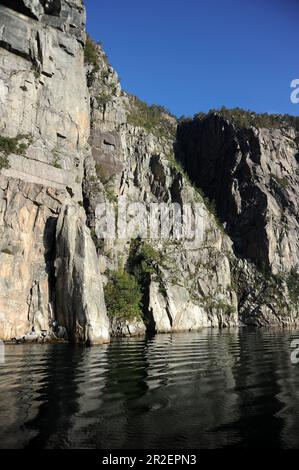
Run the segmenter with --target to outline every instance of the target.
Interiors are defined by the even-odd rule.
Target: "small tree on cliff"
[[[128,319],[141,316],[141,300],[142,296],[140,287],[135,277],[124,271],[117,271],[112,274],[110,279],[104,289],[105,298],[108,315],[112,318],[121,318]]]

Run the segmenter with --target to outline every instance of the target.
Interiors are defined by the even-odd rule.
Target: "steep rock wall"
[[[137,252],[131,261],[130,240],[104,242],[96,239],[97,225],[96,209],[97,203],[110,200],[116,205],[118,198],[125,195],[129,201],[179,203],[200,202],[202,209],[204,231],[201,243],[195,248],[184,242],[153,242],[152,246],[159,252],[159,260],[154,263],[154,274],[147,282],[144,299],[144,320],[149,330],[154,332],[191,330],[206,326],[230,326],[239,324],[262,325],[298,324],[298,202],[296,196],[298,192],[298,137],[295,129],[288,127],[240,129],[218,115],[179,124],[176,138],[173,134],[177,124],[174,118],[162,112],[160,118],[164,123],[162,128],[144,120],[147,108],[138,109],[138,99],[121,91],[117,75],[109,64],[103,50],[98,46],[99,70],[90,74],[92,67],[88,68],[91,102],[91,133],[92,157],[85,169],[84,194],[89,223],[93,229],[100,256],[104,279],[121,266],[128,268],[139,258]],[[214,201],[218,218],[214,216]]]
[[[299,267],[299,216],[298,193],[299,188],[298,167],[299,161],[298,134],[294,128],[281,125],[279,128],[241,128],[217,115],[212,115],[205,118],[183,123],[179,126],[177,148],[178,155],[190,177],[216,205],[217,211],[228,232],[233,239],[237,253],[259,264],[268,265],[273,273],[286,272]]]
[[[70,328],[68,320],[69,308],[55,292],[60,289],[60,282],[71,283],[73,272],[55,279],[54,270],[55,251],[60,254],[68,239],[60,236],[56,244],[55,239],[57,219],[65,204],[72,204],[79,215],[82,210],[78,204],[82,199],[82,184],[84,161],[89,153],[88,139],[90,130],[89,101],[84,65],[85,11],[82,0],[61,0],[37,1],[17,0],[0,2],[0,165],[1,170],[0,183],[0,256],[1,260],[0,283],[0,338],[6,340],[28,338],[55,338],[57,332],[67,326],[68,338],[76,342],[97,342],[108,339],[108,328],[100,276],[96,284],[101,317],[83,309],[77,322],[78,312],[74,310],[74,322]],[[89,231],[82,228],[84,223],[81,219],[82,244],[86,258],[89,262],[93,255],[93,246]],[[78,276],[76,287],[81,283],[82,304],[87,301],[89,284],[84,284],[89,276],[83,263],[82,279]],[[65,295],[65,303],[70,299]],[[78,323],[84,332],[77,328]],[[78,255],[75,249],[73,257]]]
[[[101,48],[97,46],[99,70],[91,74],[92,66],[87,66],[87,74],[93,78],[90,82],[91,110],[91,134],[92,158],[86,163],[84,185],[84,202],[88,217],[89,224],[93,231],[101,262],[104,278],[108,279],[111,272],[120,268],[135,270],[139,255],[138,251],[132,255],[132,239],[97,240],[97,204],[104,201],[112,203],[115,208],[121,195],[129,202],[143,202],[148,209],[150,203],[176,203],[180,204],[197,202],[201,208],[204,230],[203,239],[193,247],[187,240],[153,240],[148,242],[155,250],[159,259],[153,262],[153,273],[144,286],[143,310],[143,320],[150,332],[187,331],[210,326],[234,326],[238,325],[237,308],[237,296],[233,289],[229,257],[233,256],[231,242],[213,215],[207,208],[201,196],[191,186],[174,159],[173,146],[176,128],[176,119],[162,111],[163,126],[151,129],[138,124],[138,120],[143,118],[143,112],[138,109],[138,100],[122,91],[116,73],[109,64]],[[125,319],[123,328],[119,328],[123,334],[138,334],[140,329],[128,324]]]
[[[218,214],[233,242],[235,258],[231,260],[235,287],[237,292],[239,318],[246,324],[260,325],[297,324],[299,315],[299,293],[298,289],[299,277],[299,217],[298,194],[299,187],[298,172],[298,129],[287,124],[282,118],[276,118],[275,127],[241,126],[223,117],[219,114],[212,114],[183,122],[178,127],[176,147],[177,157],[195,185],[214,203]]]
[[[118,77],[100,46],[96,46],[97,62],[84,64],[85,11],[81,0],[15,0],[11,2],[1,0],[0,8],[0,339],[37,340],[63,338],[79,343],[97,344],[109,341],[109,333],[122,336],[158,332],[190,331],[205,327],[229,327],[241,324],[262,325],[298,324],[298,133],[292,128],[240,128],[217,115],[180,124],[176,137],[177,120],[162,108],[149,108],[137,98],[122,92]],[[143,203],[148,217],[150,204],[189,204],[191,219],[200,210],[202,236],[194,243],[187,239],[161,238],[135,242],[129,236],[108,240],[100,237],[98,205],[103,202],[111,204],[116,211],[121,196],[129,202]],[[143,311],[141,319],[115,318],[108,322],[103,287],[115,270],[127,270],[141,282]],[[206,197],[215,201],[219,221]]]
[[[56,256],[55,260],[56,294],[56,307],[58,324],[66,328],[68,338],[74,342],[93,344],[100,344],[109,341],[109,324],[107,316],[102,284],[95,246],[91,239],[89,230],[86,225],[86,216],[84,210],[73,204],[64,206],[61,211],[58,219],[56,233]]]

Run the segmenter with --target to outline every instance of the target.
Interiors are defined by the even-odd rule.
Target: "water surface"
[[[90,348],[61,345],[6,345],[6,363],[0,366],[0,447],[19,448],[190,448],[261,447],[299,448],[299,365],[292,365],[290,358],[292,339],[299,339],[299,331],[244,329],[219,331],[207,329],[201,332],[170,335],[161,335],[148,339],[143,338],[115,340],[109,345]]]

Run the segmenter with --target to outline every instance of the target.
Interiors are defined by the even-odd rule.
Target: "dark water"
[[[299,337],[299,331],[255,330],[220,331],[208,330],[193,334],[159,335],[151,339],[135,339],[115,341],[105,347],[75,348],[65,345],[27,345],[6,347],[6,364],[0,367],[0,447],[57,448],[218,448],[233,446],[299,448],[299,365],[292,365],[290,358],[290,341]]]

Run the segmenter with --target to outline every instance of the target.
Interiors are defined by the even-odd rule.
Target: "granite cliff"
[[[37,340],[68,339],[73,342],[96,344],[109,341],[109,336],[192,330],[209,326],[220,327],[244,324],[296,324],[298,317],[298,131],[294,126],[281,125],[276,127],[240,126],[216,113],[180,123],[162,107],[149,107],[137,98],[122,91],[117,74],[111,66],[102,48],[85,35],[85,10],[81,0],[2,1],[0,6],[0,339]],[[99,209],[105,202],[117,211],[119,201],[124,200],[133,203],[143,203],[147,219],[151,204],[184,204],[190,206],[190,217],[194,222],[199,210],[202,230],[201,237],[194,243],[183,237],[146,240],[125,235],[116,239],[102,238]],[[104,290],[115,272],[126,271],[139,285],[142,298],[140,314],[133,316],[108,317]]]
[[[234,253],[241,268],[237,289],[239,293],[239,312],[246,322],[250,322],[254,313],[256,323],[297,321],[299,285],[299,244],[299,209],[298,200],[299,180],[298,176],[299,150],[299,120],[291,116],[279,116],[257,115],[236,109],[232,111],[212,112],[205,116],[201,115],[181,123],[178,127],[176,146],[177,157],[195,185],[199,186],[207,197],[213,202],[218,216],[233,242]],[[250,272],[243,266],[250,263]],[[246,307],[244,312],[244,299]]]
[[[82,184],[84,160],[89,151],[88,141],[90,124],[88,92],[84,67],[85,13],[81,0],[21,1],[1,1],[0,56],[0,131],[1,135],[0,220],[0,338],[7,340],[24,337],[28,339],[60,337],[69,337],[75,341],[102,342],[108,339],[107,319],[101,279],[95,261],[86,266],[94,248],[79,205],[82,200]],[[72,312],[74,319],[69,322],[68,311],[71,305],[64,305],[75,292],[80,294],[80,302]],[[96,306],[90,304],[89,290],[92,285],[100,297]],[[56,228],[58,216],[60,230],[56,237]],[[102,326],[94,333],[93,325]],[[67,208],[76,205],[77,212]],[[63,300],[58,286],[63,287]],[[91,277],[94,282],[86,283]]]

